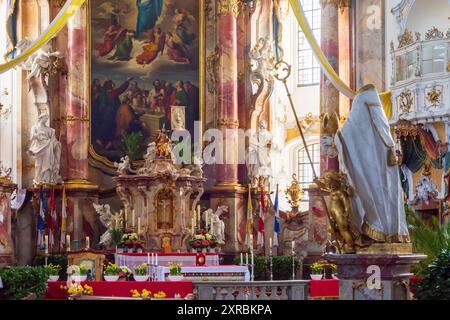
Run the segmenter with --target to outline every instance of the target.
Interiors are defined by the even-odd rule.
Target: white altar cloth
[[[250,281],[250,274],[249,270],[247,266],[229,265],[220,265],[216,266],[183,266],[181,269],[181,273],[186,281],[243,281],[247,282]],[[166,266],[158,266],[156,273],[156,281],[167,281],[167,278],[170,273],[170,268]]]
[[[169,253],[171,254],[158,253],[158,266],[169,266],[169,263],[180,263],[184,265],[196,265],[197,253]],[[147,262],[148,258],[147,253],[115,253],[115,263],[120,266],[126,266],[132,270],[134,266],[142,264]],[[216,253],[204,253],[206,259],[205,264],[211,266],[219,266],[219,255]]]

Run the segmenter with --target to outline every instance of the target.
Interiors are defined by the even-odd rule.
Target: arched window
[[[298,149],[297,153],[298,173],[298,178],[301,185],[303,189],[308,188],[314,181],[314,176],[313,171],[306,152],[305,147]],[[316,143],[308,145],[308,150],[311,156],[314,168],[317,174],[319,174],[320,168],[320,143]]]
[[[298,86],[305,86],[316,85],[320,83],[320,67],[315,58],[312,50],[301,28],[299,26],[298,35],[298,80],[297,82]],[[305,15],[309,23],[315,37],[319,42],[321,37],[321,7],[320,0],[301,0]]]

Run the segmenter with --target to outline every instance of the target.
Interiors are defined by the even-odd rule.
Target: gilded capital
[[[351,0],[321,0],[321,5],[323,10],[327,5],[332,5],[342,10],[345,8],[347,8],[351,7]]]
[[[245,8],[246,4],[244,0],[218,0],[216,6],[217,4],[217,15],[220,16],[226,15],[233,14],[235,18],[238,18],[245,10]]]

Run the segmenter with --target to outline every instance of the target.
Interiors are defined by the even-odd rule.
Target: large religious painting
[[[201,120],[203,57],[204,30],[202,0],[90,0],[91,64],[91,123],[90,152],[94,158],[110,166],[126,154],[133,160],[142,159],[147,145],[155,139],[159,129],[164,127],[168,130],[178,129],[181,122],[194,138],[194,123]],[[178,119],[176,128],[172,128],[174,118]]]

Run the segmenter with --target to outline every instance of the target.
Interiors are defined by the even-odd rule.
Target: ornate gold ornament
[[[414,43],[413,33],[407,29],[406,29],[404,33],[398,37],[399,44],[398,48],[401,48],[409,45]]]
[[[337,132],[339,128],[339,124],[341,121],[339,116],[336,112],[331,115],[327,113],[323,113],[320,117],[321,121],[321,134],[323,135],[330,136],[334,136]]]
[[[233,14],[235,18],[238,18],[245,10],[246,4],[244,0],[220,0],[216,2],[217,14],[218,16],[222,16],[226,15]]]
[[[67,0],[54,0],[54,2],[53,2],[55,7],[59,9],[60,9],[65,5],[66,1]]]
[[[425,35],[425,40],[430,40],[443,39],[444,37],[444,33],[439,30],[434,26],[433,25],[432,29],[428,30],[428,31]]]
[[[219,119],[218,121],[218,125],[221,126],[231,126],[235,128],[238,128],[239,126],[239,120],[235,119]]]
[[[353,226],[351,221],[352,215],[352,211],[350,199],[354,194],[353,188],[349,185],[347,177],[343,172],[329,171],[324,174],[317,182],[320,188],[330,193],[329,209],[330,217],[330,224],[333,228],[336,239],[341,245],[342,251],[344,253],[355,253],[357,248],[363,245],[360,243],[361,235]]]
[[[285,190],[286,196],[286,198],[289,203],[294,211],[299,207],[302,195],[304,194],[304,190],[301,187],[296,174],[293,174],[292,177],[293,180],[290,186]]]
[[[399,102],[399,106],[402,113],[408,113],[410,112],[413,105],[414,100],[413,93],[410,91],[404,91],[398,96]]]
[[[441,103],[442,91],[438,89],[435,87],[427,93],[427,99],[431,104],[434,108],[435,107]]]

